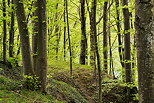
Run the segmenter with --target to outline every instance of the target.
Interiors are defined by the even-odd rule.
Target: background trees
[[[102,81],[106,79],[102,77],[102,73],[108,74],[115,78],[119,79],[121,82],[125,82],[127,86],[128,85],[137,84],[137,76],[136,72],[137,70],[135,44],[135,38],[134,27],[133,29],[135,14],[136,16],[137,44],[138,51],[139,85],[140,95],[144,93],[148,94],[144,87],[153,89],[152,85],[153,83],[152,79],[153,67],[150,63],[153,61],[152,46],[152,31],[153,15],[151,11],[153,3],[148,2],[144,2],[135,1],[140,6],[136,6],[136,15],[135,13],[135,8],[134,4],[135,0],[107,0],[64,0],[62,1],[58,0],[54,1],[48,0],[7,0],[0,1],[2,7],[0,13],[1,13],[0,26],[2,28],[0,31],[0,40],[1,42],[0,47],[1,59],[4,63],[9,62],[14,63],[14,59],[20,63],[22,55],[22,60],[23,66],[25,70],[25,74],[28,75],[36,74],[38,76],[41,83],[41,90],[45,93],[47,66],[47,60],[49,65],[53,61],[59,62],[64,61],[69,64],[70,74],[73,78],[73,64],[78,63],[84,65],[90,65],[94,70],[94,75],[96,79],[97,85],[99,89],[98,97],[100,103],[102,99],[101,97]],[[151,83],[151,85],[147,86],[146,83]],[[145,75],[140,72],[145,71]],[[153,92],[148,95],[153,96]],[[150,97],[145,96],[145,100]],[[20,52],[20,44],[21,46],[21,55]],[[143,65],[146,60],[147,64]],[[16,10],[16,18],[14,14]],[[144,68],[148,68],[146,72]],[[142,84],[146,86],[141,87]],[[144,6],[147,9],[143,9]],[[144,35],[145,32],[148,35]],[[19,38],[18,34],[20,34],[20,38]],[[140,55],[144,53],[144,56]],[[147,78],[147,73],[149,74]],[[146,14],[148,15],[141,15]]]

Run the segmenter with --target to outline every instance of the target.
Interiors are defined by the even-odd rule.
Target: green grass
[[[40,92],[36,91],[32,91],[23,89],[21,85],[22,85],[21,82],[15,81],[14,81],[3,76],[0,76],[0,103],[32,103],[36,102],[45,103],[63,103],[65,102],[58,101],[54,99],[53,98],[52,96],[48,95],[44,95]]]
[[[68,71],[70,70],[70,67],[69,62],[63,61],[61,61],[53,60],[52,59],[48,61],[48,65],[49,69],[48,70],[48,74],[52,75],[54,73]],[[93,69],[91,66],[87,65],[80,65],[82,64],[73,63],[73,70],[75,70],[75,68],[80,68],[89,69]]]

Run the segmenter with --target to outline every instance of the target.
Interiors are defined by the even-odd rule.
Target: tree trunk
[[[104,6],[103,17],[103,53],[104,59],[103,60],[104,66],[104,70],[107,74],[108,72],[108,61],[107,63],[108,59],[108,41],[107,28],[107,10],[108,2],[106,2],[108,1],[104,2]]]
[[[33,60],[33,66],[35,74],[38,74],[37,71],[38,73],[37,69],[37,65],[38,51],[38,37],[39,33],[38,35],[39,31],[38,33],[39,29],[39,25],[38,18],[39,13],[38,8],[38,2],[35,2],[34,4],[35,8],[37,8],[34,13],[33,16],[35,16],[35,18],[33,22],[34,24],[34,26],[32,38],[32,48],[33,56],[32,54]]]
[[[59,46],[60,32],[59,33],[60,29],[59,24],[57,24],[58,18],[58,2],[56,5],[56,9],[55,20],[56,26],[55,24],[55,28],[56,42],[56,49],[55,47],[56,53],[56,60],[58,60],[58,55],[59,47],[57,46]]]
[[[36,3],[37,6],[38,12],[36,15],[38,17],[38,21],[36,25],[38,25],[38,29],[37,42],[37,49],[38,47],[37,54],[37,59],[36,72],[37,70],[36,75],[38,76],[41,83],[41,91],[44,93],[46,93],[46,79],[47,75],[46,77],[47,73],[47,55],[46,40],[47,33],[46,22],[46,0],[40,0],[36,1],[37,5]]]
[[[18,24],[19,31],[20,35],[21,48],[22,54],[22,58],[23,66],[25,70],[25,75],[29,75],[34,73],[32,65],[32,59],[30,53],[31,55],[30,48],[29,35],[27,25],[25,13],[24,8],[23,1],[21,0],[14,0],[14,2],[16,6],[16,13]]]
[[[94,9],[94,6],[91,7],[91,12],[89,13],[89,18],[90,18],[90,64],[93,68],[96,69],[95,42],[94,39],[95,37],[94,37],[94,32],[95,31],[93,26],[94,25],[94,10],[93,9]],[[92,4],[93,5],[93,4]],[[95,71],[96,71],[96,70]]]
[[[91,19],[89,19],[94,21],[91,21],[91,33],[93,34],[91,34],[93,38],[93,44],[94,42],[93,46],[92,50],[93,49],[95,50],[91,52],[94,52],[96,55],[97,59],[97,63],[98,77],[98,103],[102,103],[102,83],[101,72],[100,61],[100,57],[98,49],[97,36],[96,21],[96,12],[97,0],[93,0],[92,2],[91,13],[90,12],[91,16],[90,14]]]
[[[3,0],[3,61],[6,62],[6,44],[7,32],[7,28],[6,25],[7,27],[6,22],[6,2],[7,1]]]
[[[131,55],[130,42],[130,30],[129,32],[130,28],[130,25],[129,12],[128,8],[123,8],[124,22],[124,56],[125,64],[124,62],[125,66],[125,77],[126,75],[125,79],[126,78],[125,82],[128,83],[132,82],[131,81],[131,61],[130,63],[131,59]],[[128,6],[128,0],[123,0],[123,6]]]
[[[68,11],[68,0],[65,0],[66,4],[66,13],[67,27],[68,39],[69,43],[69,47],[70,59],[70,74],[72,77],[72,51],[71,42],[70,33],[69,24]]]
[[[128,8],[123,8],[124,22],[124,58],[125,62],[124,60],[125,72],[125,81],[126,83],[130,83],[132,82],[131,78],[132,80],[131,69],[131,55],[130,40],[130,30],[129,32],[130,28],[130,21],[129,17],[130,19],[129,15],[129,11]],[[130,93],[130,88],[127,88],[127,95],[126,102],[129,103]],[[128,6],[128,0],[123,0],[123,6]]]
[[[9,38],[9,57],[13,57],[14,53],[13,54],[14,42],[14,7],[12,7],[11,16],[11,25],[9,35],[10,35]],[[14,4],[13,0],[12,1],[11,3]]]
[[[154,101],[154,10],[154,0],[141,0],[136,0],[135,5],[136,12],[135,23],[136,33],[137,51],[138,73],[138,77],[139,95],[139,103],[153,103]]]
[[[121,39],[121,32],[120,34],[121,29],[119,28],[121,28],[120,21],[120,13],[118,9],[119,7],[119,0],[115,0],[116,6],[116,16],[117,14],[116,20],[117,20],[116,24],[117,28],[118,42],[119,46],[118,49],[120,60],[120,62],[123,69],[124,67],[123,57],[122,44],[123,46]]]
[[[66,59],[66,1],[64,0],[64,39],[63,43],[64,47],[63,45],[64,53],[63,51],[64,55],[64,62]]]
[[[81,19],[80,17],[81,23],[81,42],[80,46],[81,44],[80,57],[80,64],[81,64],[85,65],[86,63],[87,49],[87,43],[86,30],[86,23],[85,10],[85,0],[80,0],[81,6],[81,17],[80,15]]]

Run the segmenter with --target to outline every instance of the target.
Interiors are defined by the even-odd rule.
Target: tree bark
[[[91,34],[92,38],[91,39],[93,38],[92,47],[93,51],[91,51],[95,53],[93,54],[96,54],[97,59],[97,63],[98,77],[98,103],[102,103],[102,81],[101,72],[100,61],[100,57],[98,49],[97,36],[96,20],[96,12],[97,0],[93,0],[92,3],[91,11],[90,15],[91,13],[90,17],[91,19],[89,20],[93,20],[91,22]]]
[[[56,42],[56,49],[55,47],[56,53],[56,60],[58,60],[58,55],[59,47],[60,35],[60,31],[59,33],[60,29],[59,24],[57,24],[58,18],[58,11],[56,11],[55,18],[55,24],[56,22],[55,28]],[[56,10],[58,10],[58,2],[56,5]]]
[[[80,0],[81,6],[81,17],[80,15],[81,19],[80,17],[81,23],[81,42],[80,46],[81,44],[80,55],[80,64],[81,64],[85,65],[86,63],[87,49],[87,43],[86,30],[86,23],[85,10],[85,0]]]
[[[125,82],[128,83],[130,83],[132,78],[131,73],[131,61],[130,63],[131,59],[131,55],[130,40],[130,30],[129,32],[130,28],[130,18],[129,20],[130,16],[129,18],[129,12],[128,8],[123,8],[124,22],[124,56],[125,64],[124,62],[125,68],[125,80],[126,78]],[[123,0],[123,6],[128,6],[128,0]]]
[[[39,22],[38,17],[39,13],[38,8],[38,2],[36,2],[35,1],[34,6],[36,9],[33,15],[35,18],[33,22],[34,24],[33,32],[32,39],[32,48],[33,56],[32,54],[33,60],[33,66],[35,74],[38,74],[37,71],[38,73],[37,69],[37,65],[38,51],[38,37],[39,33],[38,35],[39,31],[38,33],[39,29],[39,24],[38,20]]]
[[[66,1],[64,0],[64,39],[63,43],[64,47],[63,45],[64,53],[63,51],[64,55],[64,62],[66,59]]]
[[[108,61],[107,63],[108,59],[108,41],[107,28],[107,10],[108,2],[106,2],[108,1],[104,2],[104,6],[103,15],[103,54],[104,58],[103,59],[104,66],[104,70],[107,74],[108,72]]]
[[[118,9],[119,7],[119,0],[115,0],[116,6],[116,16],[117,14],[116,21],[117,19],[116,24],[117,28],[118,42],[119,46],[118,49],[120,60],[120,61],[122,68],[124,68],[124,64],[123,59],[124,61],[123,57],[123,53],[122,48],[123,50],[122,45],[123,45],[121,39],[121,32],[120,34],[121,29],[119,28],[121,28],[120,21],[120,13]]]
[[[25,13],[24,8],[23,1],[21,0],[14,0],[14,2],[16,6],[16,13],[18,24],[19,31],[20,35],[21,48],[22,54],[22,58],[23,66],[25,71],[25,75],[30,75],[34,73],[32,64],[32,60],[31,55],[30,48],[29,35],[27,25]]]
[[[3,2],[3,60],[6,64],[6,43],[7,33],[7,29],[6,25],[7,27],[6,22],[6,0],[1,1]]]
[[[96,8],[95,8],[94,4],[92,4],[91,11],[90,13],[89,11],[90,25],[90,64],[95,70],[96,68],[96,58],[95,54],[96,56],[95,51],[95,40],[94,42],[95,37],[94,32],[96,31],[94,27],[94,23],[95,19],[94,21],[95,17],[95,13],[94,13]]]
[[[38,76],[41,83],[41,91],[44,93],[46,93],[46,81],[47,75],[46,77],[47,73],[47,50],[46,45],[47,47],[46,42],[47,31],[46,22],[46,0],[40,0],[36,1],[37,4],[38,14],[35,15],[38,17],[38,20],[36,25],[38,25],[38,29],[37,42],[37,59],[36,72],[37,70],[36,75]]]
[[[130,83],[132,82],[131,67],[131,55],[130,40],[130,30],[129,32],[130,28],[130,20],[128,7],[124,7],[126,8],[123,8],[124,23],[124,59],[125,73],[125,81],[126,83]],[[126,102],[129,103],[130,93],[130,88],[127,88],[127,95]],[[128,6],[128,0],[123,0],[123,6]]]
[[[137,55],[138,73],[138,77],[139,95],[139,103],[153,103],[154,101],[154,10],[154,0],[136,0],[135,5],[135,9],[136,14],[135,19],[136,37],[137,47]]]
[[[12,7],[11,16],[11,22],[9,36],[9,57],[13,57],[14,53],[13,54],[14,42],[14,7]],[[14,4],[13,0],[11,2],[11,4]]]
[[[72,77],[72,51],[71,42],[70,33],[69,24],[68,11],[68,0],[65,0],[66,4],[66,13],[67,27],[68,39],[69,43],[69,47],[70,59],[70,74]]]

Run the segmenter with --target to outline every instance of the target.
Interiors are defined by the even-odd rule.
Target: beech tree
[[[137,49],[137,53],[138,71],[138,77],[139,95],[139,102],[142,103],[152,103],[154,100],[154,46],[154,11],[153,13],[154,7],[154,2],[153,0],[151,1],[144,0],[140,1],[141,0],[136,0],[135,5],[136,12],[135,21],[136,35]]]
[[[35,2],[35,5],[37,8],[34,14],[38,17],[37,18],[35,22],[34,21],[35,25],[34,27],[35,38],[32,39],[36,41],[33,42],[33,49],[34,55],[37,55],[37,57],[33,62],[33,63],[35,67],[35,72],[39,79],[41,86],[41,91],[45,93],[46,91],[46,81],[47,63],[46,45],[46,0],[39,0]],[[16,9],[16,13],[18,24],[19,31],[20,35],[21,48],[22,54],[22,58],[23,64],[25,71],[25,75],[33,75],[34,73],[34,69],[32,63],[32,59],[30,50],[30,46],[29,35],[28,28],[27,24],[26,19],[24,8],[23,1],[15,0]],[[34,45],[35,43],[35,47]],[[37,54],[36,53],[37,51]]]
[[[39,78],[39,80],[41,84],[41,91],[45,93],[46,93],[46,81],[47,65],[47,58],[46,39],[47,32],[46,25],[46,0],[37,0],[35,3],[36,10],[34,14],[35,14],[36,18],[37,18],[34,23],[35,27],[34,28],[34,34],[35,32],[33,40],[35,40],[33,44],[34,48],[33,50],[35,51],[32,51],[36,54],[34,54],[36,57],[34,62],[33,60],[33,64],[35,64],[35,72],[36,74]]]
[[[3,0],[3,61],[6,62],[6,41],[7,33],[7,29],[6,16],[6,0]]]
[[[104,67],[104,71],[107,72],[108,72],[108,61],[107,63],[108,59],[108,41],[107,28],[107,11],[108,3],[106,0],[104,3],[103,17],[103,53],[104,61],[103,59]]]
[[[40,0],[36,1],[38,2],[38,13],[39,11],[38,20],[38,24],[39,22],[38,26],[39,30],[38,31],[38,53],[37,64],[36,68],[37,66],[37,74],[40,80],[41,84],[41,90],[42,92],[46,92],[46,81],[47,65],[47,55],[46,51],[47,53],[46,44],[46,36],[47,32],[46,25],[46,0]]]
[[[81,6],[80,10],[81,8],[81,14],[80,18],[81,22],[81,42],[80,46],[81,44],[80,58],[80,64],[84,64],[85,65],[86,64],[87,50],[87,44],[86,29],[86,22],[85,7],[85,0],[80,0]]]
[[[30,44],[29,35],[28,28],[26,20],[25,12],[23,2],[22,0],[14,0],[14,2],[16,6],[16,13],[18,24],[19,32],[20,36],[21,48],[22,55],[22,59],[24,70],[25,75],[29,75],[34,74],[34,72],[32,64],[32,59],[30,49]]]
[[[11,10],[12,8],[11,15],[11,21],[9,35],[9,57],[13,57],[14,55],[14,50],[13,52],[14,44],[14,26],[15,22],[14,19],[15,17],[14,12],[14,8],[12,5]],[[13,5],[15,3],[13,2],[15,1],[11,0],[11,3],[9,3]]]

